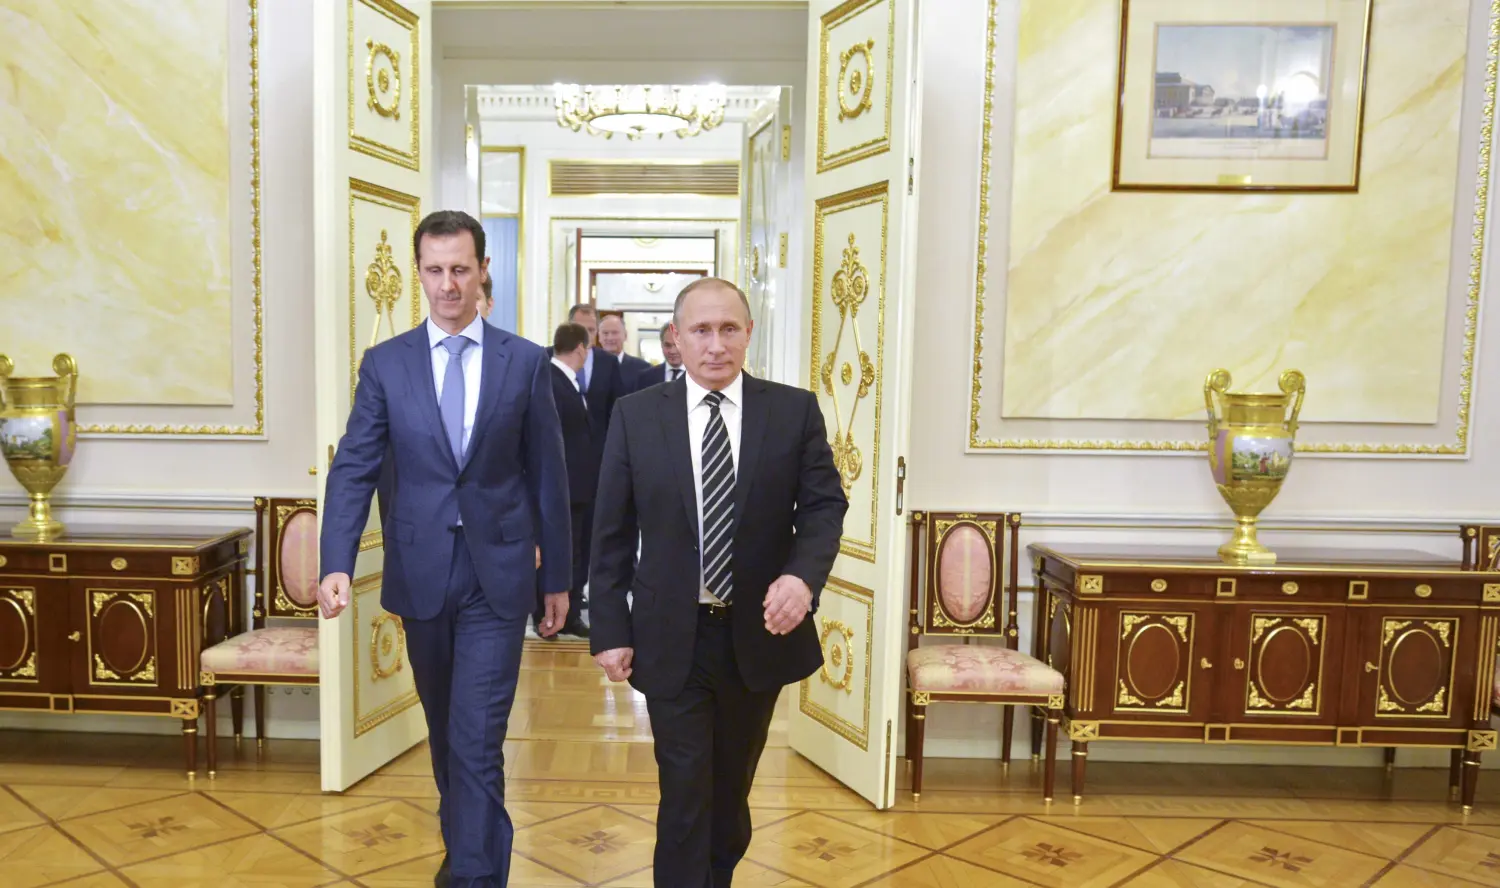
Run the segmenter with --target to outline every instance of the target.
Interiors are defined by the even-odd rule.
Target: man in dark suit
[[[661,786],[654,877],[657,888],[726,888],[751,839],[748,794],[780,689],[813,674],[824,661],[812,621],[807,621],[835,560],[847,505],[816,399],[807,391],[751,378],[741,371],[753,327],[745,294],[728,281],[710,278],[692,283],[677,296],[674,325],[687,373],[681,380],[621,399],[610,427],[596,500],[591,579],[592,653],[611,680],[627,680],[646,696]]]
[[[675,332],[670,322],[661,328],[660,339],[664,360],[662,365],[649,367],[637,377],[634,391],[640,391],[661,383],[675,381],[684,374],[681,355],[677,345]]]
[[[604,440],[616,400],[631,391],[626,385],[620,365],[609,352],[597,344],[599,318],[597,310],[589,304],[578,304],[569,309],[568,321],[584,327],[588,332],[592,347],[587,354],[584,367],[579,376],[580,387],[588,404],[595,434],[597,454],[602,457]]]
[[[588,408],[577,382],[589,350],[589,337],[585,328],[578,324],[566,323],[558,327],[554,335],[551,362],[552,389],[562,427],[571,500],[573,564],[567,621],[561,628],[562,633],[588,638],[588,628],[582,621],[584,587],[588,580],[587,539],[590,530],[587,523],[597,484],[598,461],[594,453],[594,444]],[[544,603],[539,593],[534,621],[541,627],[545,616]],[[556,638],[554,634],[543,638]]]
[[[376,485],[380,483],[384,546],[382,607],[402,619],[415,684],[426,714],[443,837],[449,853],[438,872],[437,885],[506,886],[513,831],[504,803],[502,745],[519,673],[524,627],[539,585],[546,591],[546,628],[564,624],[571,582],[570,519],[564,451],[547,358],[540,347],[484,323],[476,310],[487,265],[480,223],[462,212],[440,211],[422,220],[412,238],[420,279],[431,308],[428,321],[365,352],[347,428],[328,473],[322,517],[320,606],[325,618],[335,618],[349,603],[357,553]]]
[[[626,348],[628,336],[622,313],[616,311],[600,312],[598,336],[600,345],[619,361],[627,392],[635,392],[637,377],[651,369],[651,364],[640,357],[627,353]]]

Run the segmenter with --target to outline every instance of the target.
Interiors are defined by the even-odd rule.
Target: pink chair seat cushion
[[[919,647],[908,654],[908,668],[911,689],[919,691],[1018,694],[1062,694],[1064,689],[1064,675],[1040,661],[1021,652],[1002,647],[952,644]]]
[[[1492,703],[1496,706],[1500,706],[1500,662],[1497,662],[1494,678],[1494,684],[1492,690]]]
[[[212,673],[282,675],[317,675],[319,667],[318,659],[318,631],[316,627],[274,627],[254,630],[228,639],[204,651],[201,656],[202,670]]]

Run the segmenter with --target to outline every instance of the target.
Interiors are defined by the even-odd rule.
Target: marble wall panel
[[[1111,193],[1110,187],[1120,7],[1116,0],[1025,0],[1021,10],[1016,88],[1015,143],[1001,404],[988,406],[1008,419],[1182,420],[1202,418],[1202,379],[1217,366],[1233,370],[1236,389],[1274,391],[1277,375],[1294,366],[1308,375],[1306,421],[1423,424],[1438,422],[1448,314],[1463,304],[1463,285],[1453,286],[1452,266],[1469,0],[1382,0],[1374,5],[1361,190],[1353,195]]]
[[[45,374],[54,352],[71,352],[81,365],[80,404],[228,405],[233,401],[231,355],[231,190],[228,76],[230,3],[199,0],[0,0],[0,180],[0,350],[16,359],[18,374]]]

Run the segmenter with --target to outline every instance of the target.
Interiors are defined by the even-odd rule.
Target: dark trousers
[[[435,619],[403,621],[417,691],[426,715],[434,774],[440,796],[439,817],[450,864],[453,888],[502,888],[507,885],[513,835],[512,823],[504,807],[503,745],[518,678],[524,632],[524,617],[503,618],[495,614],[481,591],[461,528],[456,535],[444,609]]]
[[[706,608],[700,608],[691,672],[683,690],[674,698],[646,698],[659,770],[660,795],[654,863],[656,888],[729,888],[734,868],[747,850],[752,835],[748,795],[764,745],[779,691],[753,692],[746,687],[738,671],[728,618],[710,616]]]
[[[589,564],[589,542],[592,519],[592,505],[574,503],[571,507],[571,535],[573,558],[571,569],[571,585],[569,589],[569,607],[566,623],[570,627],[579,623],[582,618],[584,602],[584,588],[588,580]],[[537,588],[533,619],[539,635],[542,622],[545,617],[545,594],[558,591]]]

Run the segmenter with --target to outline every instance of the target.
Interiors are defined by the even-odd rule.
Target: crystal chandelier
[[[714,84],[699,86],[630,85],[596,85],[556,84],[554,88],[557,119],[560,126],[610,138],[616,133],[622,133],[632,142],[650,134],[661,138],[672,131],[680,138],[688,138],[717,127],[723,120],[726,101],[725,87]]]

